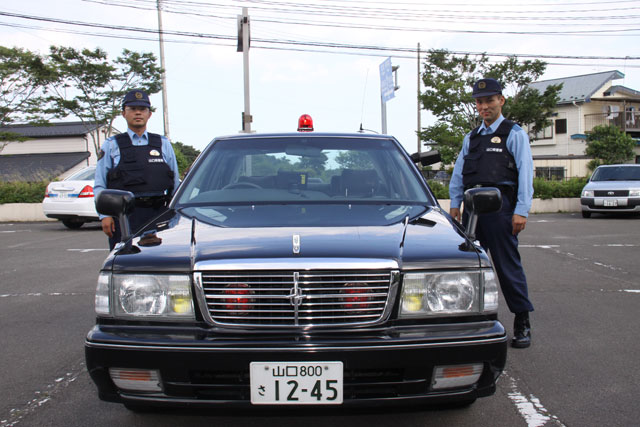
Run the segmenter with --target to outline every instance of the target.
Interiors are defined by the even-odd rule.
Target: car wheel
[[[582,217],[585,218],[589,218],[591,217],[591,213],[590,212],[582,211]]]
[[[78,229],[85,223],[81,221],[69,220],[62,220],[63,225],[70,229]]]

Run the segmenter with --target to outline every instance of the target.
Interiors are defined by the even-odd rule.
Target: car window
[[[78,181],[83,180],[94,180],[95,176],[95,168],[87,168],[75,173],[64,180],[74,180]]]
[[[179,205],[201,205],[228,203],[284,202],[365,201],[426,203],[430,200],[423,185],[398,147],[391,140],[358,138],[291,138],[263,138],[236,139],[217,141],[201,160],[181,190],[178,201]]]
[[[621,166],[617,167],[598,167],[592,176],[591,181],[640,181],[640,167],[628,166]]]

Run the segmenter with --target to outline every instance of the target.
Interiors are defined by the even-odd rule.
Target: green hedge
[[[39,203],[43,201],[48,182],[0,182],[0,204],[11,203]]]
[[[534,198],[546,199],[561,198],[579,198],[582,190],[587,181],[587,178],[572,178],[566,181],[550,181],[540,178],[535,178],[533,183],[534,187]],[[428,182],[437,199],[449,199],[449,194],[448,187],[434,181]]]

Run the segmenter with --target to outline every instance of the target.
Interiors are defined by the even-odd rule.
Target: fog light
[[[483,367],[483,363],[479,363],[475,364],[442,366],[435,366],[432,384],[432,389],[445,389],[472,385],[478,381],[482,373]]]
[[[111,378],[117,387],[124,390],[145,391],[161,391],[159,372],[155,370],[132,369],[114,368],[110,368],[109,370]]]

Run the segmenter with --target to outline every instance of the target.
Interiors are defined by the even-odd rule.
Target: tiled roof
[[[563,104],[574,102],[589,102],[592,95],[604,86],[609,81],[623,78],[624,74],[616,70],[606,72],[548,80],[531,83],[529,86],[543,93],[548,86],[562,83],[563,86],[559,94],[560,99],[558,103]]]
[[[95,122],[62,122],[58,123],[53,123],[46,125],[39,125],[19,124],[6,126],[0,128],[0,131],[7,132],[17,133],[27,137],[34,138],[59,137],[76,136],[82,136],[94,130],[99,127]]]
[[[78,164],[89,157],[90,152],[76,152],[72,153],[55,153],[4,155],[0,156],[0,181],[7,182],[21,181],[26,182],[49,181],[60,175]]]

